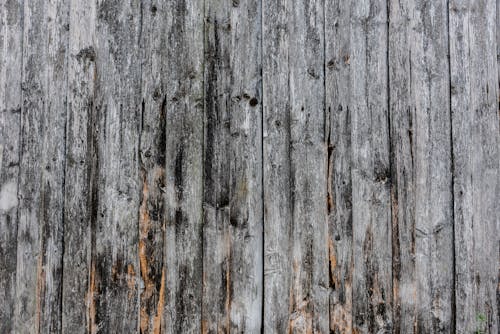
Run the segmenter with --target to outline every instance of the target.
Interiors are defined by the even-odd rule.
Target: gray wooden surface
[[[499,333],[500,279],[500,103],[499,95],[500,3],[494,0],[88,0],[0,0],[0,333]]]

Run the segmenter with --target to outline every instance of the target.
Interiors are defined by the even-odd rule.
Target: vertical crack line
[[[332,208],[333,201],[331,176],[333,165],[332,155],[333,151],[333,146],[331,142],[331,109],[327,106],[326,69],[327,62],[326,51],[326,29],[327,17],[326,1],[323,0],[322,6],[323,12],[323,91],[323,117],[324,121],[323,128],[324,126],[323,140],[325,144],[326,156],[326,197],[325,195],[326,203],[326,215],[325,219],[326,229],[326,240],[328,259],[328,266],[327,271],[328,275],[327,279],[328,283],[328,329],[331,330],[331,322],[332,316],[331,301],[332,275],[331,252],[332,250],[329,243],[330,233],[330,215]]]
[[[87,218],[89,223],[88,230],[90,241],[90,246],[88,263],[89,267],[88,276],[87,305],[87,326],[89,334],[93,334],[97,331],[96,316],[95,294],[96,288],[96,277],[95,273],[96,267],[96,229],[98,216],[99,194],[98,184],[99,178],[99,161],[100,157],[99,153],[98,139],[100,122],[97,109],[96,96],[99,89],[99,81],[97,76],[98,72],[96,59],[93,70],[92,101],[87,111],[88,115],[87,120],[87,152],[86,152],[88,164],[87,169],[87,185],[89,190],[87,196]],[[94,15],[93,20],[97,19]],[[94,20],[93,24],[97,23]]]
[[[456,287],[457,283],[456,278],[456,253],[455,248],[456,244],[455,225],[455,196],[454,192],[455,186],[455,161],[454,156],[453,133],[453,121],[452,98],[452,78],[451,59],[450,16],[450,1],[448,0],[447,3],[447,17],[448,53],[448,72],[449,78],[448,82],[449,106],[450,128],[450,151],[451,164],[450,168],[451,176],[451,207],[452,229],[452,259],[453,269],[452,267],[453,277],[452,281],[453,290],[451,303],[452,313],[452,317],[451,322],[452,332],[456,332]]]
[[[69,105],[68,101],[69,81],[69,64],[70,42],[70,25],[68,21],[65,62],[66,62],[66,85],[65,90],[66,102],[65,121],[64,119],[65,126],[63,142],[63,157],[64,155],[63,168],[62,193],[62,230],[61,253],[60,263],[61,273],[61,279],[59,292],[60,296],[59,312],[59,327],[62,331],[63,321],[63,303],[64,281],[64,268],[65,246],[65,234],[66,212],[66,182],[68,146],[67,142],[68,138],[68,131],[69,123],[68,125]],[[71,8],[71,1],[68,5],[67,18],[70,22]]]
[[[19,114],[19,132],[18,155],[18,165],[19,163],[17,179],[17,196],[18,204],[16,208],[16,265],[15,280],[16,284],[15,291],[16,300],[18,300],[17,282],[18,278],[17,272],[19,247],[18,241],[19,239],[19,222],[20,214],[19,209],[21,204],[19,199],[20,197],[22,162],[23,153],[22,155],[23,141],[23,125],[24,103],[23,76],[24,72],[24,47],[25,15],[24,10],[25,4],[23,0],[22,4],[21,15],[21,22],[20,47],[21,51],[20,72],[20,97],[19,106],[21,111]],[[14,303],[13,316],[14,320],[13,327],[15,330],[18,326],[17,321],[18,319],[16,310],[16,306]]]
[[[325,144],[326,156],[326,218],[325,216],[326,231],[328,262],[328,270],[327,268],[328,276],[327,280],[329,289],[328,292],[328,328],[331,332],[331,324],[332,314],[330,295],[331,297],[332,271],[332,265],[330,260],[331,256],[331,247],[329,246],[330,230],[330,215],[332,207],[332,189],[331,180],[332,166],[331,157],[333,148],[331,144],[331,117],[330,110],[327,106],[326,71],[326,24],[327,21],[326,16],[326,1],[323,0],[322,6],[323,12],[323,117],[324,121],[323,128],[324,126],[323,140]]]
[[[140,50],[139,56],[140,64],[139,68],[140,88],[139,97],[141,101],[140,110],[140,115],[139,119],[136,119],[138,132],[137,155],[137,177],[141,179],[143,183],[147,183],[147,172],[144,172],[144,178],[141,177],[142,163],[141,153],[142,135],[144,118],[145,108],[145,102],[143,96],[143,85],[142,81],[143,77],[143,71],[144,53],[143,51],[145,46],[141,47],[143,39],[143,2],[141,1],[139,8],[139,33],[137,42]],[[135,265],[139,270],[139,280],[141,276],[140,256],[141,222],[141,216],[140,209],[143,201],[142,197],[138,204],[136,221],[137,223],[137,235],[136,252],[137,256]],[[136,297],[137,317],[137,331],[140,332],[141,316],[141,299],[142,291],[137,290],[138,292]],[[141,184],[141,188],[137,190],[142,194],[142,188],[145,184]],[[134,282],[137,288],[137,281]],[[148,326],[149,328],[149,321]]]
[[[264,96],[265,96],[264,92],[263,61],[264,56],[263,37],[264,39],[263,32],[264,27],[263,18],[263,2],[267,0],[262,0],[259,2],[260,6],[260,63],[261,97],[261,172],[261,219],[262,229],[261,233],[262,235],[261,245],[262,249],[262,259],[261,261],[262,265],[261,282],[262,286],[261,315],[261,334],[264,334],[265,308],[264,310],[265,302],[265,263],[265,183],[265,179],[264,175],[265,171],[264,156],[264,103],[265,105]]]
[[[394,235],[395,229],[394,227],[395,221],[394,215],[399,214],[393,210],[395,210],[394,205],[394,198],[397,198],[397,194],[394,193],[394,183],[397,182],[397,176],[394,167],[395,154],[393,146],[393,136],[391,110],[391,85],[390,72],[391,68],[390,63],[390,1],[386,0],[386,66],[387,98],[387,115],[388,137],[389,159],[390,191],[389,196],[390,207],[389,205],[391,240],[391,273],[392,303],[392,308],[393,328],[396,321],[395,316],[397,308],[397,297],[394,293],[395,289],[394,275],[395,261],[395,256],[394,251],[396,242],[395,238],[399,238],[399,235]]]
[[[200,301],[201,305],[200,310],[200,328],[203,334],[204,332],[204,319],[203,315],[204,307],[204,290],[205,264],[204,266],[205,258],[204,250],[205,222],[205,209],[204,205],[205,197],[205,165],[206,161],[205,157],[206,151],[205,135],[206,129],[206,91],[205,78],[206,44],[205,34],[206,28],[206,0],[203,1],[201,20],[202,18],[202,40],[203,44],[201,68],[202,88],[202,101],[203,105],[202,128],[202,158],[201,156],[202,161],[201,194],[201,223],[200,233],[201,245],[201,282]],[[165,245],[163,249],[166,249]]]

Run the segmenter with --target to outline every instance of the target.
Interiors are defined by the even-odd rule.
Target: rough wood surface
[[[499,2],[494,0],[364,0],[360,1],[292,0],[129,0],[49,0],[39,1],[1,0],[0,13],[0,333],[498,333],[500,296],[500,219]]]
[[[203,281],[203,186],[204,96],[203,87],[204,33],[203,14],[204,6],[201,0],[175,0],[162,9],[168,24],[163,49],[168,50],[163,85],[165,92],[164,98],[165,118],[157,123],[167,125],[162,135],[166,135],[165,178],[166,195],[165,210],[165,247],[166,251],[164,272],[165,278],[165,296],[161,296],[160,303],[166,305],[163,316],[165,333],[199,333],[201,328]],[[158,333],[159,329],[155,328],[153,333]]]
[[[415,104],[413,100],[414,92],[411,82],[411,50],[409,46],[411,28],[410,24],[412,16],[410,2],[406,1],[390,0],[389,5],[389,106],[391,150],[391,210],[392,232],[392,267],[393,301],[393,333],[414,333],[417,316],[417,311],[415,265],[415,171],[414,167],[415,161],[414,155],[415,149]]]
[[[139,143],[139,132],[141,128],[141,77],[140,38],[142,31],[142,10],[141,1],[123,2],[119,0],[106,0],[97,2],[95,10],[96,20],[96,37],[95,48],[96,68],[94,104],[94,125],[96,147],[93,147],[96,170],[92,178],[93,184],[97,189],[92,199],[93,205],[91,241],[93,246],[89,282],[90,332],[126,332],[138,328],[139,312],[138,302],[140,269],[138,252],[139,212],[142,191],[140,174]]]
[[[0,18],[0,135],[0,268],[0,327],[0,333],[10,333],[14,331],[16,324],[14,311],[18,303],[16,297],[17,238],[19,201],[18,192],[20,165],[21,117],[22,100],[21,81],[23,42],[23,32],[24,26],[22,1],[12,1],[8,3],[2,3]]]
[[[260,58],[261,14],[260,1],[211,1],[205,3],[205,102],[204,183],[203,282],[203,305],[202,330],[208,333],[229,332],[259,332],[262,320],[263,261],[262,256],[262,192],[261,69]]]
[[[96,174],[97,170],[97,158],[96,115],[94,107],[95,79],[96,75],[95,34],[95,2],[70,1],[69,26],[67,104],[66,139],[66,160],[65,179],[71,181],[65,183],[64,232],[64,246],[62,302],[66,307],[62,308],[62,332],[87,333],[94,316],[88,307],[93,298],[93,292],[89,292],[89,288],[91,268],[90,263],[92,248],[92,239],[91,235],[96,217],[94,208],[97,196]]]
[[[352,8],[352,1],[345,1],[339,0],[325,7],[325,101],[327,160],[327,210],[329,218],[328,246],[329,256],[330,316],[330,332],[336,334],[352,332],[353,289],[353,230],[351,162],[351,115],[353,107],[351,97],[351,72],[350,59],[352,52],[350,33],[351,29],[350,17]]]
[[[449,5],[450,21],[450,35],[451,89],[453,163],[455,237],[456,327],[458,333],[467,333],[478,330],[488,333],[498,333],[499,329],[496,293],[498,286],[498,267],[499,241],[490,237],[500,233],[500,205],[498,196],[500,185],[499,162],[499,119],[495,45],[496,36],[494,30],[486,28],[494,25],[496,18],[495,1],[451,1]],[[497,265],[493,265],[490,259],[497,259]]]

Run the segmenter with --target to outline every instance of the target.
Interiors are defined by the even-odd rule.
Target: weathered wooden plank
[[[362,333],[370,333],[392,331],[392,302],[391,261],[392,257],[391,240],[390,187],[388,100],[387,81],[388,77],[387,60],[387,1],[383,1],[359,2],[353,4],[351,15],[351,52],[346,56],[351,72],[351,114],[352,168],[351,172],[352,180],[353,270],[353,330]]]
[[[411,37],[410,33],[411,7],[409,1],[390,0],[389,5],[389,39],[388,43],[389,69],[389,106],[391,150],[391,196],[392,232],[393,320],[393,333],[415,333],[417,294],[415,276],[415,177],[414,161],[415,141],[415,106],[411,82]]]
[[[92,200],[96,218],[93,222],[92,241],[93,245],[90,281],[91,308],[93,314],[90,325],[90,331],[102,333],[115,332],[128,332],[139,327],[138,319],[139,311],[138,290],[139,286],[138,235],[138,217],[140,204],[141,180],[139,173],[139,143],[142,105],[141,92],[141,62],[139,44],[142,27],[142,7],[140,1],[123,2],[118,0],[97,1],[96,12],[96,85],[95,96],[97,145],[96,154],[98,173],[93,181],[97,186],[97,196]]]
[[[454,290],[453,269],[453,215],[450,108],[449,91],[448,31],[447,14],[447,2],[443,0],[430,2],[417,0],[410,2],[411,8],[410,14],[411,74],[409,78],[414,102],[414,142],[415,196],[414,200],[415,220],[415,269],[417,314],[414,332],[439,332],[447,333],[453,331],[453,294]]]
[[[266,37],[263,49],[264,67],[264,156],[265,240],[265,308],[266,320],[264,330],[268,332],[328,332],[328,261],[326,183],[326,158],[324,106],[324,32],[323,1],[303,2],[284,1],[280,2],[263,2],[263,32]],[[307,31],[304,37],[299,31]]]
[[[95,177],[97,172],[95,150],[97,149],[96,118],[94,106],[95,52],[94,44],[95,40],[95,2],[84,2],[73,0],[70,5],[68,60],[68,67],[66,147],[64,227],[64,242],[62,304],[62,333],[90,333],[89,326],[94,313],[89,303],[92,298],[92,291],[89,291],[89,285],[91,246],[91,227],[96,218],[93,209],[95,202],[96,190]]]
[[[294,332],[497,333],[499,321],[498,273],[500,220],[498,78],[498,0],[248,1],[177,0],[173,1],[63,0],[31,2],[11,0],[0,3],[0,333],[107,332],[175,333],[180,332]]]
[[[353,239],[352,212],[351,151],[351,120],[350,57],[351,52],[350,39],[351,22],[350,17],[352,5],[351,1],[335,1],[331,3],[325,3],[325,92],[327,128],[327,188],[327,208],[329,217],[328,248],[329,252],[330,298],[330,332],[336,334],[352,332],[352,276],[353,272],[352,243]]]
[[[456,288],[456,323],[457,333],[467,333],[479,331],[483,333],[499,333],[497,301],[495,294],[497,290],[498,268],[492,263],[498,259],[500,211],[499,154],[499,127],[496,50],[495,46],[496,34],[496,21],[495,1],[490,0],[470,1],[453,0],[449,2],[450,30],[451,93],[454,193]]]
[[[289,308],[291,293],[292,265],[291,257],[292,207],[290,151],[290,112],[289,89],[289,32],[288,28],[289,6],[286,0],[262,2],[262,35],[266,37],[262,39],[263,85],[263,153],[264,217],[264,333],[284,333],[289,332]]]
[[[0,20],[0,133],[0,301],[0,333],[12,333],[14,328],[14,309],[16,305],[16,266],[18,211],[19,149],[21,129],[21,106],[22,102],[21,87],[22,52],[23,30],[23,12],[22,1],[2,2]]]
[[[142,1],[142,32],[141,36],[142,62],[142,104],[140,150],[140,177],[142,182],[141,203],[139,210],[139,256],[140,274],[143,285],[140,295],[140,313],[139,328],[141,333],[160,333],[162,327],[162,317],[165,300],[165,272],[164,259],[165,225],[164,191],[166,185],[165,181],[166,119],[165,87],[168,86],[165,79],[166,72],[165,67],[167,52],[166,36],[167,16],[166,5],[161,2]]]
[[[289,63],[290,143],[291,184],[292,198],[292,225],[291,229],[292,243],[291,255],[292,263],[292,284],[290,294],[290,303],[289,328],[291,333],[314,332],[326,333],[329,329],[328,313],[329,307],[328,241],[327,198],[327,137],[325,133],[324,50],[324,1],[288,1],[286,5],[290,10],[288,20],[289,46]]]
[[[203,307],[202,331],[211,333],[220,331],[227,332],[231,331],[255,333],[260,332],[262,317],[263,258],[262,245],[262,196],[261,69],[260,59],[261,15],[260,1],[206,1],[205,6],[205,89],[206,131],[205,135],[204,236],[203,252],[204,256]]]
[[[24,4],[24,26],[22,68],[23,105],[21,113],[22,131],[19,194],[17,268],[15,327],[15,333],[50,332],[60,332],[61,320],[60,310],[62,281],[63,224],[66,97],[67,74],[66,53],[68,38],[68,1],[55,1],[48,3],[43,2]]]
[[[166,40],[168,55],[165,70],[166,82],[164,100],[166,111],[166,224],[166,276],[165,333],[201,333],[203,266],[203,206],[203,154],[204,132],[204,92],[203,85],[204,73],[203,69],[204,53],[204,0],[175,0],[167,3],[165,10],[167,23]]]

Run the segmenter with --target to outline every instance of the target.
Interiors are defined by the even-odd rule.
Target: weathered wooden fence
[[[500,129],[497,51],[500,47],[499,4],[489,0],[0,0],[0,333],[486,333],[499,333]]]

